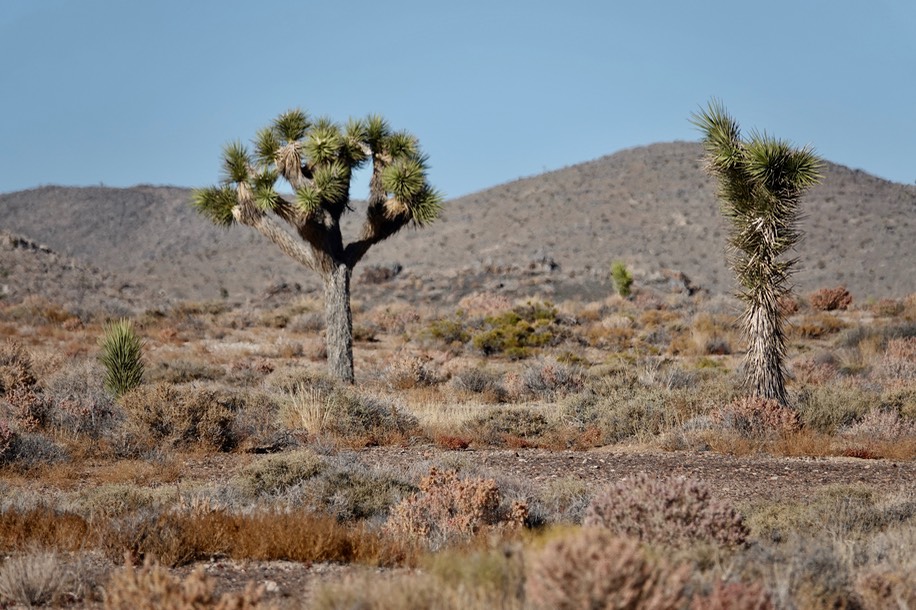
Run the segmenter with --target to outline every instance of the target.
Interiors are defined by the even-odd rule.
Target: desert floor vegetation
[[[718,297],[654,291],[634,283],[630,297],[559,301],[478,291],[453,304],[412,306],[383,299],[384,279],[369,292],[353,291],[355,385],[328,377],[321,299],[293,294],[251,303],[187,302],[137,313],[129,319],[142,345],[142,383],[113,393],[98,341],[115,318],[49,302],[0,305],[0,606],[267,608],[906,608],[916,604],[916,297],[867,301],[834,286],[785,304],[789,404],[748,396],[742,385],[739,303]]]

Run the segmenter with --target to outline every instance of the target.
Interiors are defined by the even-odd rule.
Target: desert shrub
[[[420,491],[406,498],[394,506],[385,525],[385,530],[391,535],[425,542],[432,548],[438,548],[447,542],[469,538],[485,527],[501,525],[516,527],[524,525],[527,514],[527,506],[521,502],[515,502],[507,509],[502,508],[499,488],[493,479],[461,479],[455,471],[441,471],[433,467],[420,484]]]
[[[0,395],[8,394],[10,390],[17,388],[28,388],[36,385],[36,379],[33,373],[31,358],[21,344],[11,339],[7,339],[4,343],[0,344]]]
[[[855,582],[854,589],[865,608],[880,610],[895,610],[916,608],[916,572],[904,570],[892,570],[886,569],[872,569],[860,574]]]
[[[318,474],[324,467],[324,461],[311,450],[300,450],[287,453],[265,457],[243,467],[234,478],[233,485],[243,491],[246,496],[255,498],[261,496],[278,494]]]
[[[70,457],[65,449],[43,433],[17,432],[14,436],[5,458],[0,458],[0,462],[14,463],[18,469],[25,470],[38,466],[63,462]]]
[[[553,400],[559,396],[578,391],[582,386],[584,375],[580,368],[545,359],[538,359],[537,361],[524,367],[519,379],[519,390],[513,398],[522,398],[533,397],[545,400]]]
[[[838,429],[851,425],[872,409],[879,405],[877,396],[855,385],[848,383],[836,383],[804,388],[799,394],[796,406],[801,423],[807,428],[830,434],[835,433]]]
[[[27,607],[42,606],[60,603],[70,583],[70,573],[55,553],[40,552],[9,558],[0,567],[0,599]]]
[[[420,357],[412,356],[404,356],[397,359],[386,368],[385,377],[390,388],[396,390],[402,390],[433,385],[440,380],[431,367],[428,360]]]
[[[691,610],[775,610],[772,599],[761,583],[757,582],[752,583],[732,582],[727,583],[717,579],[708,592],[702,595],[694,596],[691,602]]]
[[[453,318],[435,320],[430,323],[425,332],[429,336],[442,342],[447,345],[462,345],[468,342],[471,338],[470,332],[467,328],[465,319],[462,315],[458,315]]]
[[[526,440],[534,440],[548,429],[549,423],[545,415],[535,410],[520,408],[500,407],[488,409],[470,422],[469,427],[473,437],[483,443],[499,446],[515,442],[519,439]]]
[[[216,450],[229,450],[233,445],[232,427],[237,404],[232,397],[200,386],[175,386],[163,382],[136,387],[122,396],[121,403],[128,416],[128,420],[141,434],[148,435],[155,443],[166,442],[178,446],[190,446],[195,445]]]
[[[845,310],[852,304],[852,298],[847,289],[843,286],[838,286],[834,288],[822,288],[810,294],[808,298],[811,307],[819,311]]]
[[[686,590],[689,578],[688,567],[674,568],[662,559],[652,559],[635,540],[616,537],[604,529],[584,528],[574,533],[551,541],[529,562],[525,587],[526,603],[531,608],[548,610],[601,609],[628,609],[643,608],[655,610],[683,608],[687,601]]]
[[[5,398],[9,407],[9,416],[19,430],[28,432],[32,432],[46,428],[49,422],[51,405],[40,389],[36,387],[17,386],[8,391]]]
[[[617,261],[611,265],[611,277],[613,281],[615,289],[620,297],[626,298],[630,296],[632,288],[633,279],[632,275],[623,262]]]
[[[916,521],[916,497],[905,493],[884,498],[877,497],[872,490],[860,485],[830,485],[817,490],[814,497],[804,502],[775,502],[749,508],[748,524],[755,538],[781,542],[803,537],[813,531],[826,531],[839,538],[860,538],[901,527],[907,528]]]
[[[710,542],[727,547],[739,547],[745,544],[748,534],[748,530],[740,513],[727,502],[713,498],[710,489],[703,483],[682,477],[655,478],[642,473],[635,477],[618,482],[595,496],[587,508],[582,525],[604,527],[618,534],[634,537],[653,543],[682,546],[698,541]]]
[[[117,406],[111,395],[104,387],[103,375],[98,362],[86,361],[74,365],[65,367],[49,376],[43,383],[43,393],[49,404],[49,416],[50,424],[55,430],[72,435],[85,435],[96,439],[111,429],[117,419]]]
[[[456,391],[472,394],[479,394],[493,402],[506,402],[506,391],[501,382],[503,377],[499,374],[481,367],[469,367],[456,372],[450,380],[450,384]]]
[[[75,551],[85,548],[87,541],[92,539],[90,523],[84,518],[71,512],[66,512],[53,509],[45,505],[41,504],[25,510],[9,509],[0,512],[0,552],[4,553],[28,551],[38,549],[52,549],[60,551]]]
[[[792,368],[792,375],[797,383],[807,385],[821,385],[836,378],[838,374],[838,369],[835,359],[828,355],[817,358],[808,358],[793,363]]]
[[[416,491],[416,487],[402,481],[390,473],[364,468],[348,463],[329,467],[305,484],[302,490],[303,498],[309,508],[318,512],[330,514],[341,523],[356,520],[370,519],[387,514],[391,507],[408,495]]]
[[[809,535],[799,534],[790,538],[782,545],[752,545],[745,554],[737,556],[733,569],[744,579],[760,582],[772,581],[774,573],[778,575],[775,586],[771,587],[772,601],[777,608],[803,608],[808,609],[861,608],[854,592],[850,563],[839,548],[841,545],[832,543],[826,536],[813,537]]]
[[[510,311],[497,315],[485,317],[482,327],[472,338],[473,345],[485,355],[503,354],[513,359],[521,359],[530,355],[532,348],[538,348],[558,342],[562,335],[557,316],[558,310],[548,303],[530,302],[524,305],[515,307]]]
[[[900,301],[889,298],[885,298],[877,301],[871,308],[874,314],[881,317],[895,317],[903,313],[905,309],[905,303],[901,299]]]
[[[617,443],[633,437],[644,438],[656,435],[676,424],[676,413],[668,407],[672,392],[653,387],[644,388],[628,384],[618,387],[603,388],[599,391],[590,390],[569,396],[562,400],[559,405],[558,416],[561,422],[583,431],[593,428],[600,430],[602,443]]]
[[[114,573],[104,590],[104,609],[109,610],[133,610],[186,609],[243,610],[260,607],[260,601],[263,595],[263,588],[257,588],[251,582],[242,594],[225,593],[221,596],[216,595],[216,583],[204,573],[203,567],[199,567],[184,578],[171,575],[169,571],[151,559],[147,559],[139,569],[128,560],[123,568]]]
[[[306,429],[311,435],[325,435],[358,445],[383,444],[403,440],[418,429],[418,420],[410,414],[402,412],[393,405],[379,398],[367,395],[351,387],[334,387],[328,390],[314,387],[298,386],[295,392],[288,394],[286,402],[282,406],[285,421],[291,428]]]
[[[911,436],[916,437],[916,421],[901,417],[896,410],[875,409],[865,414],[861,419],[841,431],[845,436],[892,441]]]
[[[19,437],[18,433],[14,429],[10,428],[9,423],[5,420],[0,420],[0,465],[10,460],[15,456]]]
[[[804,339],[815,339],[825,337],[847,328],[848,324],[832,313],[817,312],[813,314],[803,316],[789,325],[788,330],[790,335],[796,337]]]
[[[142,356],[143,342],[136,333],[130,320],[122,319],[116,322],[105,324],[104,333],[99,342],[102,352],[99,359],[106,369],[104,386],[114,395],[118,397],[141,384],[143,379],[144,367]]]
[[[893,338],[888,340],[883,356],[872,370],[872,376],[876,379],[886,382],[901,382],[916,381],[916,336]]]
[[[736,432],[742,435],[754,437],[788,433],[799,429],[799,414],[791,408],[780,405],[777,401],[760,397],[741,397],[710,412],[709,417],[714,424],[722,428]]]

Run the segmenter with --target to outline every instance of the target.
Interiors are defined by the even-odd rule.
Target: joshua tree
[[[774,400],[785,406],[788,402],[785,386],[785,338],[779,300],[791,291],[789,281],[795,262],[781,257],[799,241],[800,197],[820,179],[821,162],[810,147],[799,148],[763,133],[753,132],[748,139],[742,139],[737,122],[727,113],[720,101],[712,100],[706,108],[693,115],[691,121],[703,131],[708,171],[717,178],[723,213],[732,226],[728,242],[731,251],[730,262],[740,285],[739,297],[746,303],[743,324],[749,343],[745,364],[748,384],[753,395]]]
[[[228,227],[236,222],[253,227],[293,259],[320,274],[324,282],[328,368],[332,375],[350,383],[354,380],[352,350],[352,322],[350,304],[350,281],[353,268],[373,245],[389,237],[409,223],[420,226],[431,223],[440,213],[442,196],[427,183],[427,160],[414,136],[402,131],[395,131],[378,115],[340,125],[326,118],[312,120],[298,108],[282,114],[255,136],[253,156],[239,141],[226,145],[223,154],[223,177],[220,185],[194,191],[193,206],[215,224]],[[367,214],[357,238],[346,244],[341,232],[341,216],[350,209],[350,184],[354,170],[372,162]],[[281,196],[274,187],[282,177],[295,193],[291,199]],[[278,219],[290,226],[299,239],[285,229]]]

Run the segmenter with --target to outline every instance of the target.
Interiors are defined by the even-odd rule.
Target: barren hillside
[[[637,282],[665,268],[683,271],[699,286],[715,293],[732,291],[732,281],[724,260],[724,226],[718,212],[713,181],[703,173],[699,143],[674,142],[626,150],[590,162],[515,181],[447,202],[444,219],[426,230],[409,230],[372,250],[363,265],[400,263],[413,277],[441,277],[457,270],[473,273],[550,263],[558,265],[552,275],[569,290],[603,284],[612,260],[624,260],[635,270]],[[128,189],[51,187],[0,195],[0,228],[28,235],[59,252],[157,289],[167,299],[231,297],[245,299],[281,282],[315,287],[315,277],[287,260],[250,229],[238,227],[225,231],[211,226],[190,209],[188,188],[141,186]],[[887,182],[859,171],[828,163],[823,183],[806,198],[805,238],[797,254],[802,263],[796,281],[801,292],[844,282],[857,298],[895,296],[916,292],[916,253],[911,242],[916,214],[916,187]]]

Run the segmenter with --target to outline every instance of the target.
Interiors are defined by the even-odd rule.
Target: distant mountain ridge
[[[406,230],[372,249],[362,265],[400,264],[415,277],[434,276],[453,270],[527,265],[534,261],[550,261],[565,280],[583,284],[606,279],[611,261],[624,260],[635,272],[637,282],[663,269],[681,270],[697,285],[713,293],[733,292],[733,279],[725,264],[724,243],[726,228],[719,212],[714,182],[702,169],[702,148],[699,143],[673,142],[628,149],[599,159],[501,185],[446,202],[443,219],[422,230]],[[190,188],[144,186],[120,189],[99,187],[73,188],[52,186],[0,195],[0,229],[26,235],[63,254],[157,290],[169,299],[200,299],[258,294],[268,286],[284,282],[317,287],[315,275],[291,262],[255,232],[243,226],[224,231],[209,224],[189,207]],[[796,254],[800,261],[797,285],[801,292],[844,283],[857,298],[899,296],[916,292],[916,252],[911,235],[916,234],[916,187],[881,180],[864,172],[828,163],[823,182],[804,199],[804,239]],[[361,203],[353,202],[357,209],[344,229],[355,234],[361,215]],[[358,297],[359,268],[354,292]]]

